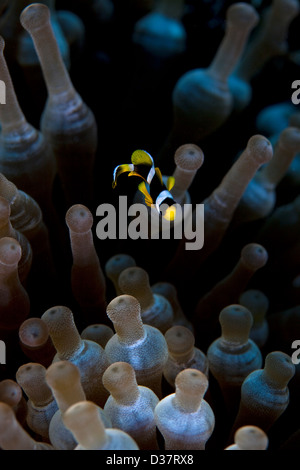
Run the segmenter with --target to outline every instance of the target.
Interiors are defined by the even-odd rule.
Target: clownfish
[[[115,188],[117,184],[118,177],[123,173],[128,172],[128,176],[135,176],[140,177],[143,181],[138,186],[139,191],[144,195],[146,205],[150,207],[155,206],[157,210],[165,220],[172,221],[176,218],[176,203],[170,191],[174,185],[175,181],[174,177],[170,176],[167,181],[166,185],[164,184],[161,172],[158,167],[155,167],[152,156],[147,152],[143,150],[135,150],[131,157],[131,164],[118,165],[113,172],[113,180],[112,187]]]

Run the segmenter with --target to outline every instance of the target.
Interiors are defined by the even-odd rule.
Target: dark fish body
[[[170,191],[173,186],[175,181],[173,177],[169,177],[165,186],[159,168],[155,168],[153,159],[150,154],[142,150],[137,150],[132,155],[131,160],[131,164],[125,164],[117,166],[114,171],[113,189],[116,186],[118,177],[123,173],[128,173],[128,176],[136,176],[141,178],[142,180],[138,187],[139,191],[145,196],[145,202],[148,207],[155,205],[158,212],[161,212],[163,217],[169,220],[174,220],[176,212],[175,205],[176,204]],[[167,210],[166,207],[162,208],[162,206],[168,206]]]

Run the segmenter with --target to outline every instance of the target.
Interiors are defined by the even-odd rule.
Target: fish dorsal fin
[[[131,157],[131,161],[133,165],[145,165],[154,166],[154,162],[152,157],[148,152],[139,149],[133,152]]]
[[[171,192],[171,190],[174,186],[175,182],[175,178],[173,176],[169,176],[167,180],[166,186],[169,192],[170,190]]]
[[[116,187],[117,183],[117,179],[121,174],[125,172],[129,172],[133,170],[134,169],[132,164],[121,164],[123,165],[119,165],[114,169],[113,176],[113,181],[112,185],[113,189]]]
[[[155,169],[155,172],[157,176],[158,177],[161,184],[162,186],[163,184],[163,180],[161,172],[159,168],[157,166]]]
[[[139,184],[138,188],[142,193],[145,197],[145,202],[147,206],[151,206],[153,204],[153,200],[148,191],[146,187],[146,185],[144,181]]]

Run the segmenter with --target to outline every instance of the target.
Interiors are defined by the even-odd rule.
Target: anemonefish
[[[144,195],[146,205],[150,207],[155,206],[158,212],[161,213],[163,218],[170,221],[174,220],[176,216],[176,203],[170,191],[174,185],[175,181],[174,177],[169,177],[165,186],[161,172],[158,167],[155,167],[152,156],[147,152],[143,150],[136,150],[131,157],[131,164],[118,165],[113,172],[113,180],[112,187],[116,187],[118,177],[123,173],[128,172],[128,176],[139,176],[143,181],[138,186],[139,191]]]

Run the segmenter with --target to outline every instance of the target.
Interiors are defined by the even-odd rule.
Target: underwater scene
[[[196,464],[195,451],[264,450],[268,453],[300,448],[300,102],[300,0],[255,0],[243,2],[215,0],[47,0],[36,3],[25,0],[0,0],[0,450],[103,450],[107,465]]]

